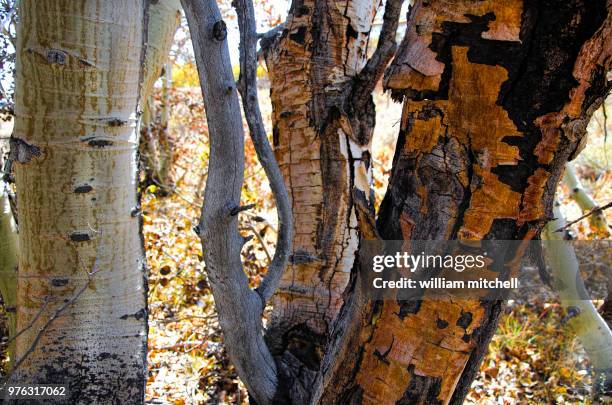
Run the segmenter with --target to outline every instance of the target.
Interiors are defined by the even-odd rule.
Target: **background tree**
[[[388,191],[375,223],[368,175],[371,166],[369,147],[375,119],[370,95],[395,48],[394,38],[401,4],[387,0],[382,35],[370,59],[365,51],[377,2],[353,1],[341,4],[306,0],[293,3],[284,28],[263,37],[262,45],[271,77],[275,152],[291,198],[295,228],[290,264],[273,299],[274,308],[263,344],[258,319],[262,309],[243,281],[235,221],[227,219],[221,207],[237,203],[237,185],[230,191],[210,176],[206,187],[219,209],[207,212],[206,202],[200,227],[207,249],[208,272],[230,356],[257,403],[460,403],[465,396],[495,328],[503,303],[468,300],[452,303],[423,299],[417,302],[371,301],[361,289],[358,261],[367,253],[359,249],[359,239],[381,238],[395,240],[493,239],[532,240],[551,217],[554,191],[566,162],[579,151],[588,119],[609,91],[610,25],[606,1],[552,1],[416,2],[410,9],[406,34],[384,83],[404,105],[401,128]],[[233,153],[211,141],[211,170],[216,159],[235,159],[235,181],[241,182],[241,129],[230,126],[237,116],[234,87],[229,78],[214,79],[223,65],[227,71],[227,52],[223,26],[213,1],[183,0],[196,52],[209,124],[225,130],[226,142],[233,142]],[[242,23],[243,39],[253,41],[253,24]],[[237,2],[239,12],[252,20],[249,3]],[[212,43],[223,52],[204,55]],[[223,240],[233,249],[210,248]],[[232,269],[223,273],[221,263]],[[255,102],[247,96],[243,104]]]

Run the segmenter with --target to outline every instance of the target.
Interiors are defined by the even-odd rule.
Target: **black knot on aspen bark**
[[[67,285],[69,281],[67,278],[53,278],[51,281],[52,286],[57,287],[59,287]]]
[[[46,57],[47,61],[52,64],[63,65],[65,65],[67,61],[67,53],[61,50],[55,49],[49,49],[47,52]]]
[[[77,186],[74,190],[74,192],[78,194],[84,193],[88,193],[93,190],[93,188],[92,186],[88,184],[83,184],[85,185]]]
[[[119,119],[120,118],[111,118],[108,122],[108,126],[111,127],[119,127],[123,126],[127,124],[127,121]]]
[[[113,142],[108,140],[100,139],[93,139],[88,141],[88,145],[94,148],[102,148],[113,145]]]
[[[15,137],[11,137],[9,142],[10,146],[9,160],[18,162],[23,164],[27,163],[32,160],[32,158],[40,156],[41,152],[39,148],[34,145],[29,144],[23,140]]]
[[[72,241],[79,242],[89,241],[91,239],[89,234],[85,232],[74,232],[70,234],[69,237]]]
[[[227,27],[224,21],[223,20],[219,20],[214,23],[212,33],[215,40],[220,42],[226,39],[227,35]]]

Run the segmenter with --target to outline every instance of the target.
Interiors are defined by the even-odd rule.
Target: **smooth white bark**
[[[15,91],[15,126],[11,147],[17,192],[20,246],[17,307],[17,329],[24,332],[16,340],[16,366],[11,380],[20,383],[55,383],[68,385],[72,403],[139,403],[143,401],[146,371],[147,317],[145,259],[140,235],[139,203],[136,187],[138,134],[137,121],[137,103],[142,75],[145,1],[101,0],[22,0],[20,4]]]

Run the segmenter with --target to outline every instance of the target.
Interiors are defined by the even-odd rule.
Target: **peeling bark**
[[[147,315],[145,257],[139,232],[140,219],[130,213],[139,204],[136,188],[137,113],[146,19],[146,2],[88,0],[76,2],[65,0],[44,1],[22,0],[19,6],[20,17],[15,88],[15,126],[11,146],[20,221],[17,330],[22,332],[16,341],[16,365],[10,381],[20,384],[67,384],[71,403],[139,403],[143,401],[146,370],[147,333],[146,324]]]
[[[577,148],[584,133],[584,123],[609,89],[603,73],[608,69],[610,50],[609,34],[610,24],[605,2],[536,2],[506,1],[461,2],[432,1],[415,3],[409,14],[409,30],[384,81],[396,96],[405,98],[401,130],[388,192],[382,205],[378,225],[384,239],[529,239],[537,236],[551,214],[552,198],[564,164]],[[375,320],[366,333],[362,328],[358,353],[337,360],[354,366],[354,382],[337,390],[336,396],[364,402],[391,403],[462,403],[495,328],[501,308],[500,302],[464,301],[449,303],[424,299],[419,302],[384,301],[376,309]],[[443,319],[448,327],[440,328],[437,319]]]
[[[318,368],[332,323],[344,301],[342,294],[348,283],[358,246],[357,218],[352,199],[353,188],[360,189],[371,202],[370,180],[371,174],[369,146],[374,125],[374,106],[369,92],[360,98],[355,97],[357,90],[376,81],[376,69],[372,69],[372,75],[363,81],[357,80],[366,65],[367,43],[378,0],[332,1],[294,1],[284,30],[274,44],[266,44],[265,56],[271,82],[271,96],[273,108],[273,140],[275,153],[291,197],[295,230],[290,263],[281,280],[279,289],[272,300],[274,308],[266,336],[287,380],[298,379],[299,383],[286,385],[286,397],[308,399],[312,389],[310,385]],[[390,55],[379,55],[383,60]]]
[[[231,127],[222,140],[218,135],[223,127],[211,127],[212,153],[209,183],[217,185],[212,195],[207,192],[200,229],[208,251],[206,259],[230,357],[258,403],[381,404],[411,404],[462,403],[502,312],[502,302],[470,300],[446,302],[429,299],[426,291],[420,301],[373,300],[363,292],[359,264],[371,255],[358,239],[418,240],[489,239],[529,240],[537,236],[550,217],[554,191],[566,162],[579,150],[589,116],[610,89],[604,75],[610,69],[610,23],[605,1],[461,0],[416,1],[409,13],[409,29],[384,80],[394,97],[404,99],[401,129],[388,191],[375,223],[370,185],[370,144],[374,122],[374,107],[369,93],[396,45],[390,42],[397,23],[398,2],[388,1],[382,39],[370,61],[366,59],[366,46],[377,2],[372,0],[337,1],[295,0],[281,34],[265,36],[263,47],[271,81],[275,153],[291,198],[295,233],[289,266],[272,301],[274,307],[263,343],[258,317],[240,265],[235,223],[219,215],[239,197],[243,161],[227,149],[242,151],[242,129]],[[216,49],[226,39],[223,21],[203,18],[190,20],[209,120],[222,126],[238,121],[228,67],[203,59],[203,49]],[[511,266],[519,265],[525,245],[505,256]],[[210,178],[215,164],[225,169],[222,180]],[[212,157],[226,157],[221,164]]]

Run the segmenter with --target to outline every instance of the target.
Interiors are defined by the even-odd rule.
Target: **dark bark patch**
[[[77,232],[70,233],[69,237],[72,241],[76,242],[80,242],[89,241],[91,238],[89,234],[85,232]]]
[[[359,34],[352,26],[352,24],[348,23],[350,24],[347,24],[346,34],[347,38],[354,38],[354,39],[358,38],[358,34]]]
[[[113,142],[109,140],[101,139],[92,139],[88,141],[88,145],[95,148],[101,148],[113,145]]]
[[[299,27],[296,32],[289,35],[289,38],[293,41],[302,45],[303,45],[305,41],[305,37],[307,32],[307,28],[305,27]]]
[[[93,187],[92,186],[88,184],[84,184],[84,185],[79,186],[74,189],[74,193],[80,194],[83,193],[88,193],[92,191],[93,189]]]
[[[23,140],[15,137],[11,137],[9,142],[10,146],[9,161],[16,161],[23,164],[30,162],[33,158],[41,156],[41,150],[37,146],[30,144]]]
[[[68,57],[67,53],[61,50],[55,49],[48,49],[46,55],[46,59],[48,63],[53,64],[64,66],[67,62]]]
[[[396,315],[403,320],[409,314],[415,314],[419,311],[422,301],[420,300],[412,300],[408,301],[398,300],[398,304],[400,308],[400,312]]]
[[[462,312],[460,317],[459,318],[456,323],[456,325],[465,329],[471,324],[473,316],[471,312]]]
[[[112,118],[108,120],[107,125],[110,127],[120,127],[124,126],[128,123],[126,120],[122,120],[118,118]]]
[[[65,278],[52,278],[51,281],[52,286],[57,287],[59,287],[67,285],[69,281],[69,279]]]
[[[442,379],[438,377],[429,377],[417,375],[415,372],[415,366],[411,364],[408,366],[408,370],[410,377],[408,386],[401,399],[395,403],[398,405],[404,405],[423,404],[432,405],[443,404],[438,398],[441,388]]]
[[[147,315],[147,311],[146,308],[142,308],[137,312],[133,314],[126,314],[120,317],[120,319],[125,320],[131,317],[133,317],[137,320],[139,320],[143,318]]]
[[[445,329],[449,324],[448,322],[442,319],[438,318],[436,322],[436,326],[440,329]]]

